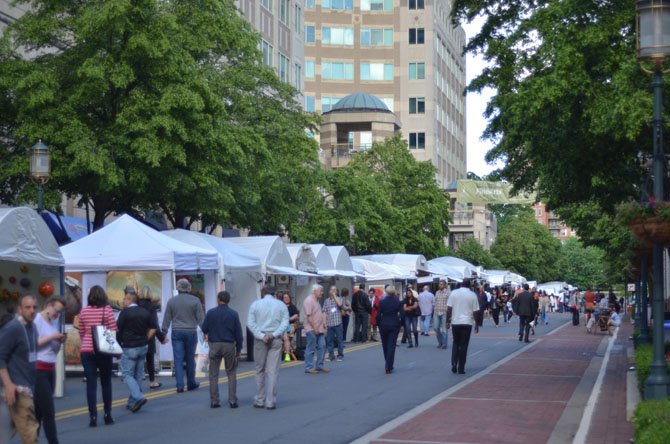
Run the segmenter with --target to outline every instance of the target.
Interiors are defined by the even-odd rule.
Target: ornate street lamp
[[[40,140],[31,148],[30,178],[37,184],[38,194],[37,210],[40,214],[43,209],[42,201],[43,193],[43,185],[49,180],[51,171],[50,164],[50,155],[48,147]]]
[[[643,70],[653,74],[653,170],[653,193],[659,201],[664,199],[664,155],[662,137],[662,87],[663,63],[670,54],[670,0],[637,0],[637,51],[638,59]],[[645,387],[645,399],[664,399],[669,395],[670,381],[664,355],[664,305],[663,282],[663,245],[653,242],[653,288],[652,292],[653,334],[653,358]],[[647,67],[651,62],[652,70]]]

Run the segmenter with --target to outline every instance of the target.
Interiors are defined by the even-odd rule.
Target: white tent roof
[[[470,278],[473,272],[477,273],[478,270],[479,269],[472,264],[462,259],[455,257],[449,256],[445,256],[430,260],[428,264],[442,264],[448,266],[457,271],[461,274],[462,278]]]
[[[310,244],[311,248],[315,255],[318,269],[318,274],[322,276],[354,278],[358,276],[353,270],[353,267],[346,251],[343,246],[329,247],[324,244]],[[343,254],[339,263],[343,268],[338,268],[335,261],[340,258],[339,254]]]
[[[411,273],[416,275],[418,271],[428,271],[426,258],[422,255],[418,254],[374,254],[372,255],[356,256],[357,258],[369,260],[375,262],[393,265],[401,268],[407,273]]]
[[[554,294],[556,295],[561,293],[565,287],[569,287],[567,283],[559,281],[552,281],[550,282],[542,283],[537,286],[537,290],[544,290],[548,294]]]
[[[303,244],[298,243],[294,244],[288,244],[286,246],[293,261],[293,266],[298,270],[311,273],[318,273],[318,268],[316,258],[309,244]]]
[[[181,242],[152,229],[128,215],[123,216],[97,231],[77,241],[61,247],[61,251],[65,260],[66,269],[70,271],[148,270],[178,270],[182,271],[201,270],[219,270],[219,254],[214,250],[201,248]]]
[[[353,265],[348,252],[344,246],[327,246],[327,249],[331,256],[334,266],[337,270],[354,271]]]
[[[355,271],[360,275],[364,275],[366,280],[374,281],[381,280],[416,280],[416,277],[413,273],[409,274],[404,270],[397,266],[383,263],[375,262],[369,260],[353,257],[351,259]]]
[[[260,259],[255,255],[247,251],[243,248],[222,238],[198,232],[181,229],[163,231],[162,233],[180,241],[206,249],[211,249],[215,251],[221,256],[222,262],[222,266],[224,273],[239,272],[244,272],[254,274],[257,280],[261,280],[262,276],[262,265]]]
[[[442,277],[446,277],[451,280],[461,282],[465,276],[464,275],[463,270],[461,270],[439,262],[428,261],[427,265],[429,273]],[[423,279],[422,281],[428,282],[432,280],[432,276],[428,279]],[[470,275],[466,276],[470,278]]]
[[[315,257],[317,266],[320,272],[323,270],[331,270],[335,269],[335,265],[332,257],[328,249],[325,244],[309,244]]]
[[[312,274],[300,271],[293,267],[293,260],[285,244],[279,236],[250,236],[248,237],[233,237],[225,238],[225,240],[238,246],[259,258],[263,269],[263,273],[312,276]]]
[[[27,207],[19,207],[15,208],[0,208],[0,260],[55,266],[63,266],[65,262],[57,243],[45,222],[35,210]]]

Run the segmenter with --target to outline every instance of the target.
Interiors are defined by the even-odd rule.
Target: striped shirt
[[[105,316],[104,325],[111,330],[117,331],[117,326],[111,306],[97,307],[87,306],[80,311],[79,332],[82,344],[81,343],[80,353],[93,353],[94,351],[92,335],[92,327],[99,325],[103,325],[103,311]]]

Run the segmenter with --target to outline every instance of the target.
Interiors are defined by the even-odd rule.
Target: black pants
[[[492,309],[492,315],[494,323],[496,326],[499,325],[499,320],[500,308],[496,308]]]
[[[34,398],[35,409],[35,413],[37,421],[41,426],[47,439],[49,444],[58,444],[58,440],[55,419],[55,412],[53,394],[55,383],[55,372],[51,370],[37,370],[36,374]]]
[[[452,356],[452,368],[456,368],[459,372],[463,373],[466,361],[468,347],[472,329],[472,325],[451,325],[453,339]]]
[[[390,327],[380,326],[380,334],[384,356],[385,362],[385,370],[393,370],[394,366],[394,362],[397,339],[400,331],[400,327]]]
[[[520,339],[523,335],[524,340],[528,340],[530,330],[530,326],[529,324],[534,318],[533,316],[519,315],[519,330],[518,335],[519,333]]]
[[[574,326],[578,326],[579,324],[579,312],[577,308],[576,307],[574,308],[570,308],[572,315],[572,323]]]
[[[350,316],[348,315],[346,316],[342,316],[343,334],[343,341],[345,341],[346,343],[347,331],[349,323]]]
[[[86,382],[86,389],[88,408],[91,417],[97,417],[97,377],[99,372],[102,391],[104,410],[105,415],[111,414],[112,404],[112,356],[86,352],[81,354],[81,359],[87,381]]]
[[[153,383],[155,380],[155,352],[150,353],[148,352],[146,356],[146,367],[149,378],[149,381]]]
[[[354,327],[353,342],[366,342],[368,339],[368,329],[369,313],[354,313]]]

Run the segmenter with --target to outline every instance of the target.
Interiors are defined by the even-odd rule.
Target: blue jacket
[[[380,302],[376,317],[378,326],[390,328],[395,327],[399,328],[403,324],[402,304],[396,296],[387,297]]]

